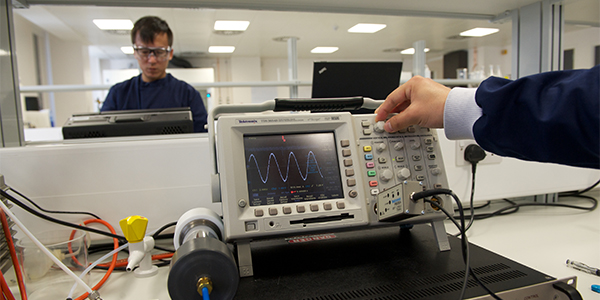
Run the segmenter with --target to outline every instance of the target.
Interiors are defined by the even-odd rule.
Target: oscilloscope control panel
[[[352,115],[346,112],[330,113],[285,113],[226,114],[219,117],[216,128],[216,151],[226,240],[231,241],[352,227],[389,225],[383,212],[378,212],[378,194],[403,183],[409,190],[404,190],[404,195],[430,188],[448,187],[436,132],[427,128],[411,127],[402,132],[388,133],[383,130],[383,123],[374,123],[374,115]],[[422,203],[410,205],[411,211],[394,212],[396,222],[424,223],[444,219],[445,215]],[[394,207],[391,199],[388,205],[382,206],[386,211]],[[442,205],[450,205],[449,200],[441,196]]]

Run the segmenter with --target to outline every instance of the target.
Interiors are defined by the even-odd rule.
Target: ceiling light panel
[[[248,21],[229,21],[217,20],[219,21],[215,21],[214,28],[214,30],[221,31],[245,31],[248,27],[250,22]]]
[[[493,28],[474,28],[460,33],[460,36],[481,37],[495,33],[499,31],[499,29]]]
[[[133,54],[134,52],[134,50],[132,46],[125,46],[120,48],[123,53],[126,54]]]
[[[414,55],[415,53],[415,49],[413,48],[409,48],[405,49],[399,52],[402,54],[409,55]],[[424,52],[426,52],[426,53],[430,51],[430,49],[425,47]]]
[[[235,51],[235,47],[233,46],[210,46],[208,50],[209,53],[232,53]]]
[[[355,33],[374,33],[383,29],[388,25],[384,24],[377,24],[359,23],[352,27],[352,28],[348,29],[348,32]]]
[[[127,19],[94,19],[93,22],[99,29],[104,30],[130,30],[132,29],[134,25],[132,21]]]
[[[331,53],[335,52],[340,49],[337,47],[316,47],[311,50],[311,53]]]

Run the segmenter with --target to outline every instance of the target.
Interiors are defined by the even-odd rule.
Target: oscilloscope
[[[448,187],[436,131],[412,125],[402,132],[388,133],[383,130],[383,122],[376,123],[374,114],[351,114],[347,112],[255,112],[272,109],[278,104],[271,102],[258,106],[227,108],[214,115],[216,131],[208,132],[214,136],[216,171],[215,178],[219,187],[217,193],[222,204],[225,240],[239,245],[255,239],[370,226],[402,224],[431,223],[441,251],[449,249],[443,222],[445,215],[422,201],[410,201],[410,194],[428,189]],[[450,200],[444,196],[435,197],[442,206],[452,207]],[[251,113],[233,113],[237,108]]]

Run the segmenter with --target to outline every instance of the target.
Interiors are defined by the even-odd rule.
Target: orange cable
[[[109,268],[102,279],[91,289],[93,290],[97,290],[105,283],[108,278],[112,273],[115,267],[117,261],[118,253],[114,253],[113,257]],[[83,221],[85,225],[91,223],[99,223],[105,226],[109,229],[111,233],[116,234],[114,228],[107,222],[101,219],[91,219]],[[89,296],[87,292],[75,299],[76,300],[82,300]],[[119,242],[117,238],[113,238],[114,242],[114,247],[116,250],[119,246]],[[71,234],[71,240],[74,235],[75,230]],[[69,249],[72,253],[71,245],[69,243]],[[77,260],[73,257],[74,260],[79,264],[81,264]]]
[[[14,243],[9,227],[8,223],[7,218],[3,209],[0,209],[0,217],[2,224],[2,228],[4,232],[7,244],[8,244],[13,265],[17,279],[18,284],[21,297],[22,300],[26,300],[27,296],[23,278],[23,274],[18,260]]]
[[[0,299],[2,300],[6,300],[7,297],[8,299],[9,300],[15,300],[14,296],[11,291],[7,284],[2,272],[0,272],[0,281],[2,293],[0,293]]]

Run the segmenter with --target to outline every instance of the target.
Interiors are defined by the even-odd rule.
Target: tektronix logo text
[[[238,123],[241,124],[242,124],[250,123],[255,124],[259,122],[256,120],[238,120]]]

